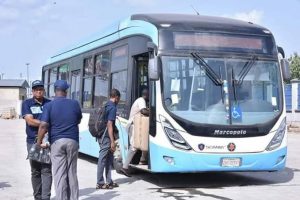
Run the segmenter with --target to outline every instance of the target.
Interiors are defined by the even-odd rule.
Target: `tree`
[[[291,78],[294,79],[299,79],[300,81],[300,57],[296,52],[292,55],[291,55],[289,59],[288,59],[290,63],[291,74]]]

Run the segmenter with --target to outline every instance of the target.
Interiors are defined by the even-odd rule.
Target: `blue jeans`
[[[113,164],[113,158],[114,160],[113,151],[112,153],[110,149],[111,145],[111,142],[107,132],[106,131],[102,137],[103,138],[99,138],[98,141],[100,148],[98,161],[97,170],[97,184],[103,184],[105,183],[103,175],[105,168],[105,173],[106,183],[109,184],[113,183],[111,176],[111,172]]]

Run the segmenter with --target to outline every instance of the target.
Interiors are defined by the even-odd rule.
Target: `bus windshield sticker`
[[[273,106],[277,106],[277,98],[276,97],[272,97],[272,104]]]
[[[175,92],[179,92],[180,90],[180,79],[175,78],[177,79],[172,79],[171,82],[171,91]]]
[[[232,113],[231,111],[232,119],[235,121],[242,121],[242,113],[241,108],[237,105],[233,105],[232,108]]]
[[[174,104],[178,104],[179,103],[179,99],[178,94],[172,94],[171,97],[172,102],[173,106]]]

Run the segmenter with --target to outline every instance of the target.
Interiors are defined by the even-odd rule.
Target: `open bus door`
[[[137,55],[133,56],[133,70],[131,94],[131,107],[134,102],[137,98],[141,97],[142,91],[145,87],[149,89],[148,68],[148,64],[149,58],[148,53],[144,53]],[[117,171],[122,167],[122,163],[123,163],[127,156],[128,150],[130,145],[129,140],[128,134],[126,128],[124,128],[125,124],[119,119],[116,124],[119,130],[119,137],[120,135],[119,142],[120,154],[121,158],[117,158],[114,163],[114,166]],[[130,166],[136,168],[143,170],[148,170],[148,165],[139,165],[139,162],[142,155],[142,151],[138,150],[131,162]],[[146,154],[147,160],[149,154],[147,152],[147,156]]]

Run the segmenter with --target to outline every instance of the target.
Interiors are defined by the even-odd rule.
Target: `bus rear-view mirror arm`
[[[282,58],[285,58],[285,53],[282,47],[278,46],[277,47],[278,53],[282,55]]]

